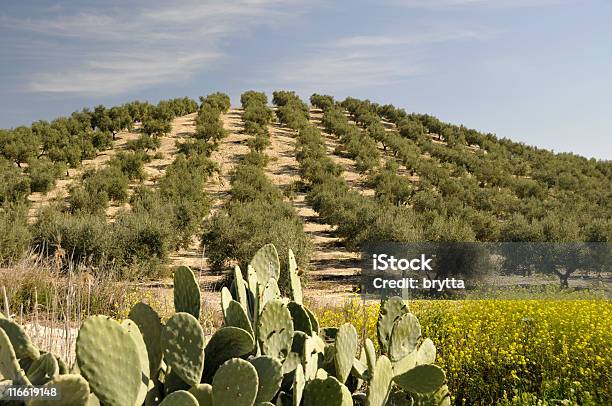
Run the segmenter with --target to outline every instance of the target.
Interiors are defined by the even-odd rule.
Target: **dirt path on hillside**
[[[244,125],[241,118],[242,109],[233,108],[221,116],[224,128],[229,132],[228,136],[221,141],[219,146],[211,155],[211,160],[217,163],[219,172],[212,175],[206,185],[205,189],[211,201],[211,215],[220,210],[229,197],[229,191],[231,187],[231,174],[236,164],[249,150],[246,141],[250,136],[243,134]],[[206,289],[211,288],[221,279],[221,275],[212,274],[207,268],[205,250],[200,245],[200,235],[195,235],[188,249],[182,249],[170,255],[171,265],[184,265],[200,271],[200,281]],[[207,273],[201,273],[205,268]]]
[[[359,254],[348,250],[343,247],[339,239],[333,235],[333,226],[321,222],[317,214],[306,201],[306,194],[293,186],[294,182],[299,182],[299,164],[295,157],[295,147],[296,135],[295,131],[282,126],[277,122],[269,126],[271,144],[266,151],[271,158],[266,168],[266,175],[282,190],[291,189],[290,200],[304,224],[304,230],[311,238],[313,245],[313,251],[310,263],[311,267],[307,279],[306,297],[317,302],[341,301],[350,293],[359,273]]]

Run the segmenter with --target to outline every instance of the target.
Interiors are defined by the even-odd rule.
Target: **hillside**
[[[407,113],[396,107],[350,98],[338,103],[330,96],[312,95],[310,107],[291,92],[275,92],[272,107],[263,93],[247,92],[242,95],[240,108],[231,108],[228,96],[216,92],[198,102],[185,98],[163,101],[156,105],[138,101],[110,108],[99,106],[46,122],[0,131],[1,176],[0,259],[6,267],[33,256],[50,259],[59,270],[81,268],[95,274],[104,270],[124,279],[154,279],[168,275],[168,265],[186,265],[201,271],[202,282],[215,287],[232,263],[245,263],[262,244],[275,242],[283,258],[290,247],[296,252],[299,266],[310,274],[311,287],[349,293],[359,271],[359,247],[366,241],[549,241],[553,242],[610,241],[612,234],[612,163],[551,152],[443,122],[429,115]]]

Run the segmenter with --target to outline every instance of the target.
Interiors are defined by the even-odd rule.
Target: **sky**
[[[305,98],[314,92],[334,95],[338,99],[351,96],[402,107],[408,111],[432,114],[443,120],[544,148],[608,160],[612,159],[612,0],[427,0],[329,1],[315,0],[115,1],[32,1],[4,2],[0,11],[0,128],[8,128],[65,115],[82,108],[102,104],[110,106],[137,99],[153,101],[185,95],[194,98],[215,91],[227,92],[236,106],[244,90],[294,90]]]

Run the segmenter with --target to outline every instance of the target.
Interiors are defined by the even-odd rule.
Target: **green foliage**
[[[27,217],[28,211],[26,206],[22,204],[16,205],[5,205],[0,206],[0,264],[7,264],[17,260],[24,256],[27,252],[29,247],[31,235],[27,222]]]
[[[28,162],[28,166],[26,172],[29,176],[30,180],[30,187],[32,192],[38,192],[45,193],[51,190],[55,186],[55,182],[65,171],[64,165],[52,162],[44,158],[40,159],[34,159]]]
[[[13,203],[24,203],[30,192],[30,180],[26,177],[21,175],[21,171],[10,162],[3,158],[0,158],[0,205],[3,205]]]

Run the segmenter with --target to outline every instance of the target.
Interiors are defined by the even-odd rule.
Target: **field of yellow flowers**
[[[417,315],[422,325],[423,336],[433,339],[438,351],[437,364],[445,369],[455,405],[510,405],[545,404],[612,405],[612,302],[605,300],[417,300],[409,303],[411,311]],[[339,308],[320,310],[322,325],[337,325],[349,321],[376,343],[376,323],[379,305],[375,304],[364,306],[356,299]]]

